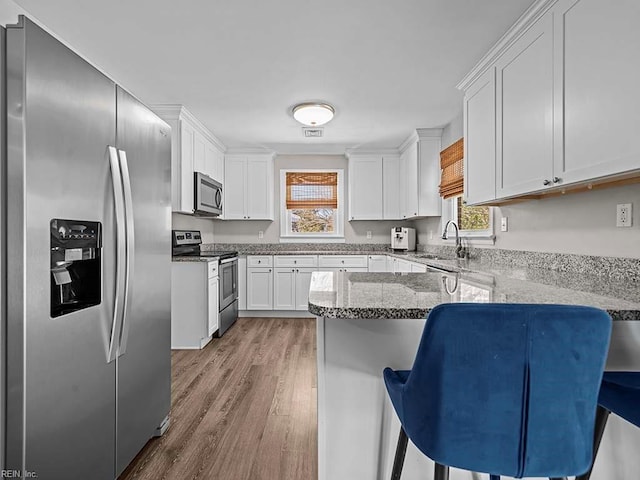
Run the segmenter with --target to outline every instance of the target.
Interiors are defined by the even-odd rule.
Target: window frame
[[[489,228],[482,230],[459,230],[459,237],[476,244],[495,244],[495,224],[494,220],[495,216],[495,208],[489,205]],[[454,220],[458,225],[457,216],[457,199],[460,195],[447,199],[443,199],[442,212],[443,211],[441,228],[444,229],[444,227],[449,220]],[[455,244],[455,235],[452,233],[447,240],[441,240],[445,244]],[[454,232],[450,226],[449,232]]]
[[[334,169],[310,168],[289,168],[280,170],[280,243],[345,243],[344,230],[344,169],[332,168]],[[335,231],[332,233],[295,233],[290,231],[290,215],[286,207],[286,174],[289,172],[301,172],[337,173],[337,184],[338,206],[334,214],[334,223]]]

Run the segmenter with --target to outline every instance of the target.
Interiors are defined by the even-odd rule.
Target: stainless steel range
[[[219,335],[222,336],[225,332],[236,320],[238,316],[238,251],[201,250],[202,239],[200,231],[178,230],[172,230],[173,256],[186,256],[210,258],[218,257],[219,261]]]

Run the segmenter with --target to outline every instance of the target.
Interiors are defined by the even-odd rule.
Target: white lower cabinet
[[[239,256],[238,261],[238,310],[247,310],[247,256]]]
[[[427,271],[427,266],[423,264],[415,263],[411,263],[410,271],[413,273],[426,273]]]
[[[317,270],[318,258],[316,255],[283,255],[274,257],[274,310],[291,310],[308,311],[308,295],[312,273]]]
[[[247,267],[247,301],[246,310],[273,310],[273,268],[267,267]]]
[[[401,259],[397,259],[396,266],[396,272],[407,272],[405,273],[411,272],[411,268],[412,262],[405,260]]]
[[[312,273],[318,269],[314,267],[308,268],[274,268],[274,302],[273,306],[274,310],[299,310],[304,311],[308,310],[308,296]]]
[[[368,272],[387,272],[387,255],[368,255]]]
[[[171,349],[201,349],[210,341],[212,335],[219,329],[218,269],[217,261],[211,262],[172,262],[171,288]]]

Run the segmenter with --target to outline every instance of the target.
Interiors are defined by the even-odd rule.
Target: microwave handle
[[[217,189],[216,192],[215,196],[216,202],[216,206],[221,209],[222,207],[222,196],[221,189]]]

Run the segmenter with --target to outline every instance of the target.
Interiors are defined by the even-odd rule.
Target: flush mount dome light
[[[293,116],[296,120],[304,125],[311,126],[318,126],[323,125],[330,121],[333,117],[335,112],[334,108],[330,104],[316,103],[303,103],[295,106],[293,109]]]

